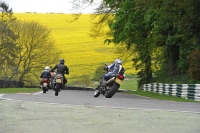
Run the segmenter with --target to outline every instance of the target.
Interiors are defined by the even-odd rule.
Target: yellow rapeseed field
[[[55,44],[59,50],[62,50],[61,57],[58,58],[65,58],[66,64],[70,69],[70,74],[67,78],[72,78],[75,76],[88,75],[92,78],[94,76],[96,68],[101,65],[105,62],[109,64],[113,62],[119,56],[115,52],[115,47],[113,44],[111,45],[104,44],[104,38],[94,39],[89,37],[89,33],[92,25],[91,20],[89,14],[83,14],[77,21],[71,22],[66,22],[73,19],[71,14],[49,14],[29,13],[17,13],[13,15],[20,20],[31,21],[35,21],[45,26],[51,30],[51,34],[54,40],[55,40]],[[128,74],[133,74],[136,72],[132,68],[132,63],[130,57],[124,65],[125,69],[128,68],[126,72]],[[56,64],[60,62],[59,61],[54,63]]]

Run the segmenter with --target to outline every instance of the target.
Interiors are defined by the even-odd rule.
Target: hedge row
[[[0,88],[23,88],[24,86],[24,82],[17,81],[7,80],[0,80]]]

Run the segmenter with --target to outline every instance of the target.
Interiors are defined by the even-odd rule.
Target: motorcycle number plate
[[[47,83],[43,83],[43,86],[46,87],[47,85]]]
[[[56,79],[56,83],[61,83],[61,79]]]
[[[120,85],[122,84],[122,80],[121,80],[118,78],[116,78],[115,81],[117,83]]]

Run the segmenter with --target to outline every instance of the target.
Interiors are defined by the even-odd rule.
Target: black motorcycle
[[[124,67],[122,67],[118,74],[114,74],[107,80],[106,81],[105,86],[102,86],[102,80],[100,82],[100,86],[99,84],[94,93],[94,97],[98,97],[101,93],[102,94],[107,98],[112,98],[113,95],[117,92],[120,87],[121,84],[125,77],[124,72],[126,71],[122,68]],[[109,72],[109,70],[106,71]],[[105,65],[107,66],[106,63]],[[102,79],[102,77],[100,78]]]
[[[64,79],[62,75],[60,74],[55,74],[54,76],[53,85],[53,89],[55,92],[55,96],[59,96],[58,95],[61,90],[61,88],[62,90],[64,86],[63,79]]]

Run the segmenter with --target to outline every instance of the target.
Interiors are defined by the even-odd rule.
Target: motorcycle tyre
[[[60,87],[61,87],[60,84],[56,84],[55,89],[55,96],[58,96]]]
[[[94,97],[97,98],[100,94],[100,90],[96,89],[94,93]],[[95,95],[95,93],[96,93],[96,94]]]
[[[44,87],[42,87],[43,93],[46,93],[46,88]]]
[[[50,87],[50,85],[48,85],[46,89],[46,91],[48,91]]]
[[[50,90],[51,88],[53,91],[54,87],[53,79],[52,78],[49,86],[50,86]]]
[[[105,97],[108,98],[112,98],[113,96],[118,90],[120,86],[120,85],[115,82],[114,82],[112,87],[109,91],[108,93],[105,93]]]

